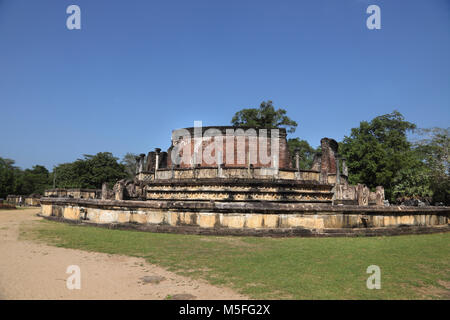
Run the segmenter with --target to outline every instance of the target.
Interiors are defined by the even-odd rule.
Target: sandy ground
[[[177,275],[160,267],[147,263],[144,259],[54,247],[31,241],[18,240],[20,225],[32,223],[42,218],[35,216],[39,209],[7,210],[0,210],[0,299],[165,299],[168,295],[175,298],[212,299],[246,299],[246,297],[238,294],[227,288],[216,287],[204,282]],[[67,289],[66,280],[71,276],[66,272],[68,265],[76,265],[80,267],[81,275],[81,289]],[[164,279],[158,283],[141,281],[145,277],[149,279],[160,277]]]

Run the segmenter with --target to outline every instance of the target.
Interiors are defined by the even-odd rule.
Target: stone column
[[[136,163],[136,169],[135,173],[137,176],[140,172],[139,170],[140,168],[140,157],[135,157]]]
[[[161,149],[159,148],[155,148],[155,172],[159,170],[160,154]]]
[[[297,172],[300,172],[300,150],[301,149],[297,148],[295,150],[295,158],[296,168]]]
[[[144,170],[145,154],[140,154],[139,159],[139,173],[143,172]]]
[[[376,189],[376,205],[379,206],[384,206],[384,196],[385,198],[384,192],[384,188],[381,186],[377,186]]]
[[[114,186],[115,200],[123,200],[124,188],[124,184],[123,186],[122,182],[117,182]]]
[[[161,149],[159,148],[155,148],[155,159],[154,176],[155,181],[157,178],[157,171],[159,170],[160,154]]]
[[[108,198],[108,189],[107,184],[105,181],[102,185],[101,199],[103,200],[107,200]]]
[[[222,153],[221,151],[217,151],[217,157],[216,161],[217,167],[217,175],[220,179],[221,178],[223,177],[222,162]]]

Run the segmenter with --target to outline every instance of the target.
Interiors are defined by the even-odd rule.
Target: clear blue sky
[[[331,0],[286,1],[282,0],[191,0],[129,1],[93,0],[0,0],[0,157],[13,158],[23,169],[39,163],[50,169],[56,164],[75,160],[85,154],[108,151],[121,158],[126,152],[139,153],[170,146],[171,129],[193,126],[194,120],[202,120],[204,125],[228,125],[234,112],[245,107],[258,107],[261,101],[271,99],[276,106],[287,109],[288,115],[300,124],[293,137],[298,136],[316,147],[324,136],[340,140],[362,121],[397,109],[410,121],[421,127],[448,127],[450,118],[450,0],[395,1]],[[81,7],[82,30],[67,30],[66,25],[66,9],[72,3]],[[381,7],[381,30],[368,30],[366,26],[366,9],[372,3]]]

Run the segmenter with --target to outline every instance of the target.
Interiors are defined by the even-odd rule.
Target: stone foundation
[[[258,202],[175,201],[158,200],[145,201],[41,198],[41,216],[81,223],[107,226],[136,227],[141,230],[208,234],[245,234],[268,235],[357,235],[401,234],[423,232],[440,232],[449,230],[450,207],[407,207],[393,206],[389,207],[367,206],[337,206],[317,204]]]
[[[12,195],[8,195],[5,202],[8,204],[19,206],[19,205],[24,206],[40,206],[40,196],[30,196]]]
[[[101,190],[93,189],[82,189],[78,188],[72,189],[68,189],[56,188],[58,189],[53,189],[45,190],[44,195],[46,197],[61,197],[78,198],[93,199],[98,198],[101,193]]]

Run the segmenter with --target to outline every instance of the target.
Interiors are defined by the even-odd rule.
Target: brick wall
[[[250,152],[250,162],[255,168],[260,167],[272,167],[273,159],[271,149],[271,132],[269,128],[265,133],[256,128],[252,131],[247,131],[251,128],[219,127],[203,127],[201,137],[197,138],[194,137],[194,128],[181,129],[185,133],[190,134],[185,137],[177,135],[177,129],[173,133],[172,144],[168,151],[167,160],[167,167],[172,167],[172,153],[178,149],[178,155],[183,159],[179,165],[180,168],[190,168],[194,162],[201,167],[206,167],[217,166],[219,161],[226,167],[241,167],[248,166]],[[273,140],[278,144],[278,167],[284,169],[292,168],[291,157],[288,149],[285,129],[278,129],[279,133],[278,138]],[[197,146],[201,145],[202,155],[198,152],[194,156],[194,150],[197,141]],[[221,157],[218,152],[222,148]],[[204,157],[209,155],[210,159]],[[260,147],[262,155],[260,155]],[[218,147],[213,147],[217,144]]]

